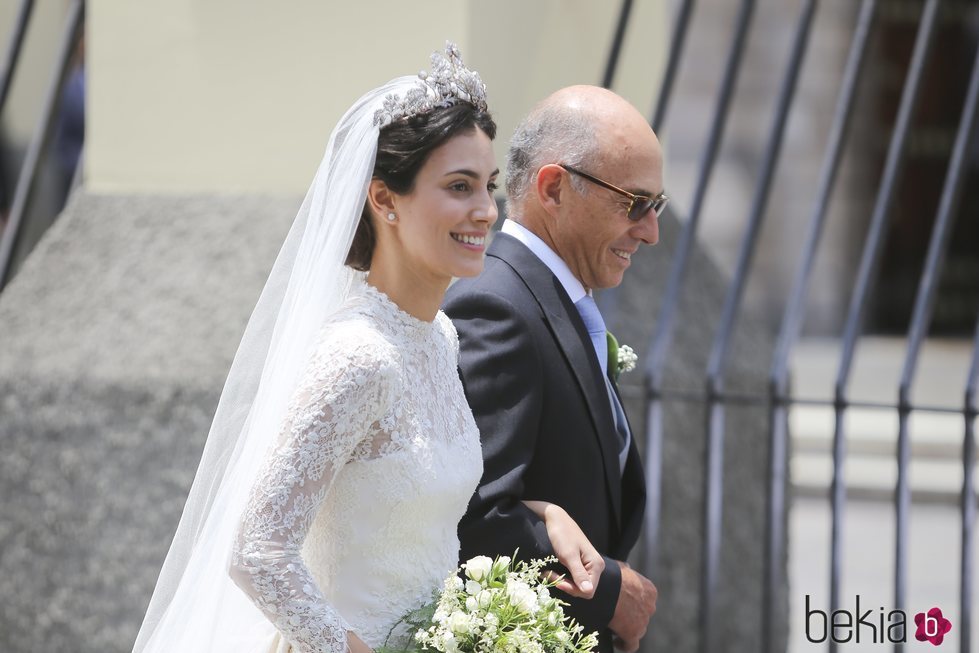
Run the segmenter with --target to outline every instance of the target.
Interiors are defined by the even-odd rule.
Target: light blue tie
[[[582,318],[591,340],[604,376],[607,375],[607,345],[606,326],[595,300],[590,295],[586,295],[575,304]]]
[[[586,295],[575,304],[588,332],[601,367],[616,428],[621,440],[621,446],[619,458],[620,472],[624,467],[628,453],[631,434],[628,427],[628,423],[623,409],[614,391],[607,375],[608,351],[607,333],[605,323],[593,297]]]

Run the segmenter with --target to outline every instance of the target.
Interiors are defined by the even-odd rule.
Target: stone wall
[[[80,194],[71,204],[0,298],[0,496],[0,648],[9,652],[48,651],[94,652],[129,651],[190,487],[224,378],[248,316],[299,203],[298,199],[223,197],[111,197]]]

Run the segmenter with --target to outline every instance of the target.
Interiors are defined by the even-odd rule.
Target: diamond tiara
[[[403,97],[393,93],[384,97],[383,106],[374,113],[374,125],[383,127],[395,121],[426,113],[437,107],[443,107],[462,101],[471,103],[480,111],[487,111],[486,88],[478,73],[466,67],[458,47],[453,43],[447,41],[444,54],[440,52],[434,52],[431,57],[431,72],[422,71],[418,75],[417,86],[405,93]]]

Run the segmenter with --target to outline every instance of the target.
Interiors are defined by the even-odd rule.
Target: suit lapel
[[[632,428],[627,414],[623,407],[623,414],[631,434],[630,448],[622,475],[621,485],[623,498],[620,547],[622,547],[622,556],[627,556],[629,551],[638,539],[639,532],[644,514],[646,499],[645,474],[639,454],[635,432]],[[616,381],[610,376],[611,386],[622,406],[624,406]]]
[[[601,450],[606,482],[612,501],[616,523],[621,526],[621,507],[622,493],[618,451],[620,444],[601,371],[588,334],[577,310],[559,281],[545,264],[527,247],[507,234],[496,233],[487,254],[505,262],[517,273],[541,307],[547,322],[583,393]]]

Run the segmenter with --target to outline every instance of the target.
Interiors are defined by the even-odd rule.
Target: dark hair
[[[478,128],[492,140],[496,134],[496,125],[489,113],[478,109],[468,102],[459,102],[443,108],[437,108],[428,113],[391,123],[380,130],[375,164],[371,177],[382,180],[393,193],[403,195],[411,192],[417,175],[432,152],[456,135]],[[369,202],[365,202],[360,221],[345,262],[348,266],[361,271],[369,270],[376,240]]]

